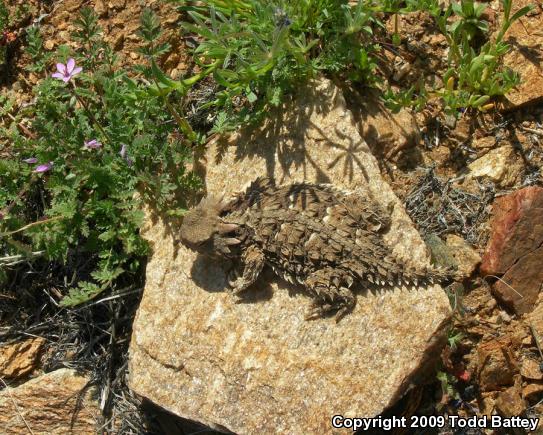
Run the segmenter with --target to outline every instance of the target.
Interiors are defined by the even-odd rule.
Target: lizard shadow
[[[202,255],[198,255],[193,264],[191,270],[191,278],[197,286],[210,293],[224,292],[228,292],[229,288],[228,281],[228,272],[232,266],[229,261],[220,260]],[[273,297],[273,290],[271,284],[274,275],[266,267],[256,282],[253,284],[242,293],[239,303],[257,303],[269,300]]]

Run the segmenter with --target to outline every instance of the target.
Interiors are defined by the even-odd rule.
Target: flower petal
[[[83,68],[81,67],[77,67],[72,71],[71,76],[73,76],[80,73],[81,72]]]
[[[75,61],[73,58],[69,58],[66,65],[67,73],[70,74],[71,74],[75,67]]]
[[[63,74],[59,72],[56,72],[52,74],[52,77],[60,79],[64,80],[63,79],[65,78],[64,74]]]
[[[63,75],[65,75],[67,71],[66,69],[66,65],[65,65],[61,63],[56,63],[57,71]]]
[[[92,140],[84,142],[85,147],[89,149],[97,149],[101,147],[102,145],[100,142],[95,139],[92,139]]]
[[[71,78],[71,76],[64,76],[62,79],[63,81],[67,83]]]
[[[29,164],[33,164],[37,163],[38,159],[35,157],[29,157],[31,158],[23,159],[22,161]]]
[[[49,162],[49,163],[39,165],[35,168],[33,172],[36,173],[43,173],[49,171],[53,166],[53,162]]]

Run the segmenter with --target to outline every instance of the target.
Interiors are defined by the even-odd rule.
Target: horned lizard
[[[180,233],[181,241],[188,247],[203,254],[209,254],[234,260],[234,277],[230,283],[233,294],[239,297],[255,281],[266,264],[279,276],[289,282],[303,286],[314,299],[306,318],[311,319],[335,311],[337,321],[354,308],[356,300],[350,288],[354,284],[362,285],[392,286],[399,284],[415,285],[419,283],[448,278],[447,272],[432,268],[416,269],[395,257],[384,242],[383,235],[390,226],[390,211],[382,207],[368,195],[352,191],[344,191],[328,184],[295,183],[278,187],[270,178],[257,178],[244,193],[237,194],[229,202],[207,197],[185,215]]]

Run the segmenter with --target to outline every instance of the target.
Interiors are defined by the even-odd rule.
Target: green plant
[[[28,27],[26,31],[27,44],[26,51],[29,54],[32,61],[26,68],[28,71],[35,72],[43,72],[48,64],[50,63],[51,57],[51,53],[45,52],[43,48],[43,40],[38,26],[33,25]]]
[[[451,6],[452,10],[456,16],[456,20],[451,24],[447,26],[448,32],[454,35],[454,39],[459,40],[459,35],[464,34],[468,41],[472,41],[477,36],[482,36],[489,32],[488,23],[481,18],[487,6],[487,4],[475,2],[471,0],[461,0],[460,3],[452,3]]]
[[[7,31],[9,23],[9,13],[4,1],[0,0],[0,66],[5,63],[5,58],[7,42]]]
[[[138,233],[143,220],[143,202],[152,203],[167,214],[176,216],[182,214],[186,192],[199,186],[198,179],[185,168],[193,153],[186,144],[175,120],[164,107],[163,97],[150,91],[146,84],[129,76],[128,72],[118,68],[116,57],[101,37],[95,14],[85,7],[76,23],[77,29],[75,36],[80,45],[73,54],[64,46],[55,55],[58,64],[56,73],[40,82],[34,90],[35,102],[17,115],[29,120],[29,129],[22,130],[16,126],[0,129],[0,141],[9,141],[11,158],[0,160],[0,249],[6,257],[39,253],[52,261],[66,261],[73,257],[85,260],[67,281],[70,290],[61,303],[68,306],[85,302],[107,289],[116,287],[138,271],[148,250],[147,244]],[[43,53],[39,48],[37,30],[31,30],[30,39],[35,42],[32,53],[35,68],[39,70],[46,65]]]
[[[512,0],[501,0],[504,12],[501,27],[495,38],[490,38],[488,23],[482,18],[487,5],[470,0],[462,0],[443,9],[438,0],[407,0],[403,12],[422,10],[427,11],[434,19],[437,27],[445,37],[449,46],[448,57],[448,68],[443,77],[444,84],[442,88],[426,92],[427,95],[436,95],[442,98],[445,110],[449,114],[458,115],[463,111],[471,109],[486,110],[492,97],[504,95],[521,82],[517,73],[503,65],[503,57],[511,48],[502,39],[512,23],[529,12],[533,6],[523,7],[511,16]],[[395,95],[385,95],[385,100],[390,107],[398,108],[410,104],[405,90]],[[421,108],[420,98],[426,98],[422,90],[412,101]]]
[[[439,16],[434,16],[441,32],[445,35],[450,46],[449,57],[449,67],[444,76],[445,86],[441,93],[449,112],[457,113],[458,109],[473,108],[477,109],[484,108],[491,97],[505,94],[520,82],[518,74],[503,65],[502,61],[503,57],[510,49],[509,45],[503,42],[503,36],[512,23],[530,11],[532,6],[522,8],[511,17],[511,0],[502,0],[504,11],[501,28],[495,40],[489,40],[479,48],[475,42],[476,36],[488,33],[488,26],[486,22],[480,19],[485,6],[469,0],[462,0],[460,4],[454,4],[448,8],[444,14]],[[453,11],[456,15],[455,21],[448,26],[447,21]]]
[[[187,6],[182,2],[181,9],[188,14],[192,22],[183,23],[183,29],[201,36],[201,42],[194,52],[194,59],[203,71],[211,75],[221,88],[214,101],[207,104],[216,108],[218,112],[213,132],[220,133],[234,128],[242,122],[257,122],[265,115],[269,106],[278,106],[287,96],[293,92],[300,81],[309,79],[321,72],[367,83],[376,82],[374,53],[380,48],[373,38],[374,28],[383,25],[379,20],[379,13],[384,11],[384,7],[360,0],[354,7],[346,0],[304,0],[293,2],[282,0],[271,2],[260,0],[211,0],[204,6]],[[168,83],[163,80],[163,86],[168,87]]]
[[[437,380],[440,382],[442,394],[442,402],[444,402],[452,399],[456,400],[460,399],[460,395],[455,385],[457,381],[453,375],[443,371],[438,371],[436,375]]]
[[[458,345],[464,337],[464,333],[451,329],[448,333],[447,341],[449,346],[453,352],[456,351]]]

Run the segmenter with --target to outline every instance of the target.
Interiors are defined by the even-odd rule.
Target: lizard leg
[[[251,246],[243,252],[241,259],[241,264],[242,274],[230,283],[232,293],[237,296],[245,290],[252,284],[255,282],[263,268],[265,261],[263,252],[255,246]]]
[[[353,294],[348,288],[342,285],[347,283],[343,272],[329,268],[325,268],[316,271],[305,280],[305,286],[314,298],[314,300],[306,315],[306,319],[313,319],[321,317],[329,312],[336,311],[336,323],[355,307],[356,300]]]

